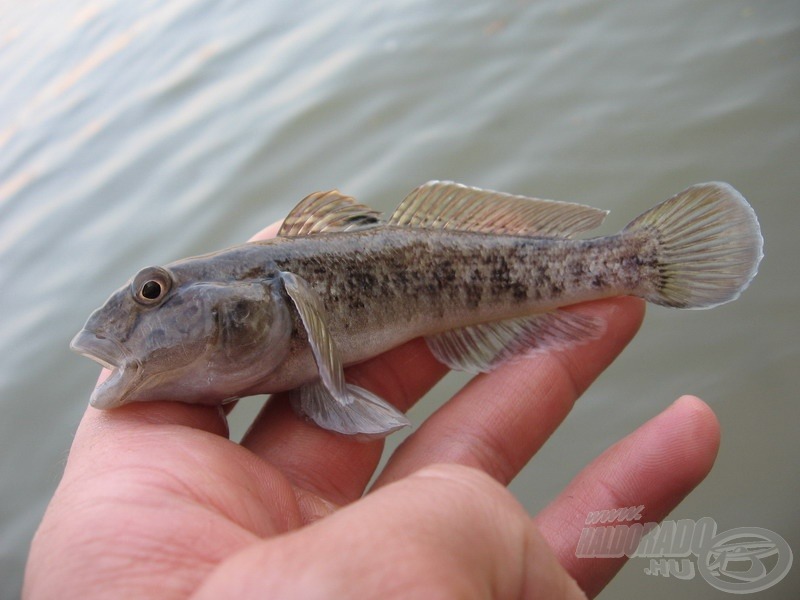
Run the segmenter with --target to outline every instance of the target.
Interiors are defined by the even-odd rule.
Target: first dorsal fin
[[[353,197],[345,195],[336,190],[313,193],[301,200],[285,219],[279,231],[277,236],[286,237],[301,236],[335,232],[352,231],[376,227],[383,224],[379,212],[357,202]]]
[[[547,237],[568,237],[594,228],[600,225],[608,212],[579,204],[525,197],[471,187],[452,182],[432,181],[418,187],[405,198],[388,221],[388,225],[422,228],[460,230],[490,233]]]

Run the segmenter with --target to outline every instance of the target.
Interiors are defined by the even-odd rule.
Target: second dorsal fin
[[[418,187],[405,198],[388,221],[388,225],[422,228],[460,230],[515,235],[550,237],[569,237],[578,233],[590,230],[600,225],[607,214],[607,211],[572,203],[524,197],[466,186],[452,182],[432,181]]]
[[[336,190],[313,193],[303,199],[286,217],[278,233],[282,237],[292,237],[335,232],[352,231],[376,227],[383,224],[379,212],[357,202],[353,197],[345,195]]]

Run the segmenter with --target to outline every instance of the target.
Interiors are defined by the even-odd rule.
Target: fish
[[[430,181],[413,190],[388,218],[337,190],[312,193],[288,214],[276,237],[142,269],[98,308],[71,342],[71,348],[112,371],[94,390],[89,403],[97,409],[111,409],[134,402],[165,400],[215,405],[256,394],[286,392],[295,411],[326,430],[369,439],[384,436],[410,424],[404,414],[379,396],[347,381],[343,368],[363,361],[422,336],[435,357],[450,368],[479,374],[542,351],[561,349],[599,337],[605,327],[600,320],[562,309],[582,302],[623,295],[637,296],[657,305],[680,308],[708,308],[735,300],[755,276],[763,254],[763,240],[756,214],[738,190],[723,182],[695,184],[640,215],[614,236],[581,237],[602,223],[608,211],[574,203],[533,198],[471,187],[448,181]]]

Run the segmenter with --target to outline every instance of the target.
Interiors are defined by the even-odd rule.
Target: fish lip
[[[123,346],[116,340],[107,336],[99,335],[89,330],[84,328],[75,335],[70,344],[70,349],[100,364],[106,368],[111,370],[122,366],[127,355],[127,353]]]
[[[99,334],[84,328],[71,340],[70,349],[98,363],[110,371],[110,375],[99,382],[90,397],[90,406],[101,409],[108,409],[122,405],[134,390],[141,379],[142,371],[140,361],[134,359],[121,343],[115,338]]]

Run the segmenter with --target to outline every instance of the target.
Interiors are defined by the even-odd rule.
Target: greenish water
[[[388,211],[414,186],[429,179],[448,179],[505,191],[581,202],[612,210],[606,232],[690,184],[710,180],[729,180],[748,197],[762,220],[767,255],[754,285],[735,303],[706,313],[651,309],[639,337],[578,404],[567,421],[511,487],[532,512],[541,507],[592,457],[687,391],[707,399],[723,423],[723,441],[717,465],[707,481],[674,513],[677,518],[713,517],[723,529],[749,525],[777,530],[800,553],[797,504],[800,408],[792,375],[800,363],[798,236],[800,217],[800,6],[795,1],[681,0],[670,2],[601,1],[427,2],[217,2],[210,0],[151,2],[43,0],[0,6],[0,315],[0,498],[0,598],[17,595],[29,539],[59,478],[70,441],[96,376],[96,366],[68,352],[67,345],[90,311],[140,267],[236,244],[284,214],[308,192],[335,187]],[[633,560],[603,597],[724,597],[698,577],[690,582],[647,576],[645,560]],[[464,379],[445,380],[410,416],[417,424]],[[763,597],[786,598],[800,590],[798,567]],[[255,399],[235,409],[234,429],[241,432],[257,407]]]

